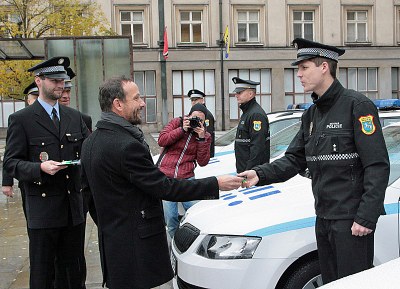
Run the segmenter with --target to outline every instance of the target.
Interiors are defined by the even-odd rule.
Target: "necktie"
[[[52,120],[57,130],[58,132],[59,130],[59,119],[57,115],[57,112],[55,108],[53,108],[52,111]]]

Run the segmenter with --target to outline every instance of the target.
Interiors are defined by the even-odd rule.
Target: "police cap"
[[[317,57],[321,57],[333,60],[333,61],[338,62],[338,58],[345,53],[345,50],[336,47],[323,44],[311,41],[306,39],[301,38],[297,38],[293,40],[292,44],[298,49],[297,54],[297,59],[292,63],[292,67],[297,65],[304,60],[311,59]]]
[[[244,80],[238,77],[233,77],[232,80],[233,81],[235,85],[235,91],[234,89],[233,93],[239,93],[247,89],[253,89],[255,90],[258,84],[259,86],[260,82],[257,82],[249,80]]]
[[[204,98],[206,96],[202,91],[195,89],[191,89],[193,90],[189,90],[188,94],[187,94],[190,99],[199,98]]]
[[[26,95],[31,94],[35,95],[39,95],[39,93],[38,88],[35,82],[33,82],[27,86],[24,90],[23,93]]]
[[[35,76],[45,76],[46,78],[61,79],[66,79],[68,76],[66,71],[66,67],[70,66],[70,61],[68,57],[54,57],[52,58],[47,60],[36,65],[35,66],[28,69],[29,72],[33,72]]]
[[[72,68],[68,67],[67,66],[66,70],[68,77],[65,79],[64,88],[69,89],[73,86],[72,85],[71,80],[77,75],[73,72]]]

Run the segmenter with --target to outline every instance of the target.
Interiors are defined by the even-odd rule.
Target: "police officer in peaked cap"
[[[240,118],[236,134],[235,145],[236,169],[238,173],[245,171],[259,164],[269,162],[270,154],[269,123],[267,115],[261,106],[257,102],[255,97],[257,86],[261,83],[242,79],[238,77],[235,77],[231,79],[235,85],[234,93],[240,108],[243,112]]]
[[[205,121],[204,123],[206,127],[207,133],[208,131],[211,135],[210,156],[210,157],[214,157],[215,151],[215,122],[214,117],[211,112],[207,109],[207,113],[205,117]],[[205,107],[205,97],[206,97],[205,93],[197,89],[191,89],[187,94],[191,101],[192,108],[195,104],[199,103],[204,105]]]
[[[246,188],[252,185],[263,185],[285,181],[308,168],[312,179],[312,187],[315,200],[316,223],[315,228],[319,260],[322,278],[324,284],[372,267],[374,254],[374,234],[379,216],[385,214],[384,201],[390,170],[388,154],[382,132],[377,109],[372,101],[359,92],[344,88],[336,77],[338,57],[344,54],[344,49],[298,38],[292,42],[297,48],[297,59],[292,63],[298,67],[297,75],[306,92],[312,92],[313,105],[303,113],[301,128],[292,141],[283,157],[271,163],[256,166],[251,170],[242,173],[247,176]]]
[[[64,88],[64,82],[68,76],[65,68],[69,66],[69,59],[65,57],[54,57],[39,64],[29,69],[34,74],[39,93],[37,100],[31,105],[10,115],[8,122],[7,141],[3,166],[7,173],[21,182],[25,191],[26,214],[29,240],[30,284],[31,289],[63,288],[76,289],[85,288],[86,268],[83,252],[84,242],[84,220],[83,201],[80,189],[80,171],[78,166],[71,166],[63,165],[63,161],[75,160],[80,159],[81,148],[83,141],[89,134],[88,130],[77,110],[59,104],[58,101]]]
[[[39,91],[35,82],[32,82],[30,85],[25,88],[23,92],[26,96],[26,101],[28,105],[31,105],[37,98],[39,94]]]

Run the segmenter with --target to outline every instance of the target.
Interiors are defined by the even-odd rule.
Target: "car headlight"
[[[197,251],[198,255],[205,257],[209,259],[248,259],[252,258],[255,251],[257,247],[261,240],[261,237],[235,236],[211,235],[207,235],[203,240],[200,245]]]

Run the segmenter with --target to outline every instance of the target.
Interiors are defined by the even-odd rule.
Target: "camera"
[[[190,124],[190,128],[195,129],[197,127],[201,127],[201,119],[199,117],[195,116],[190,118],[189,117]]]

